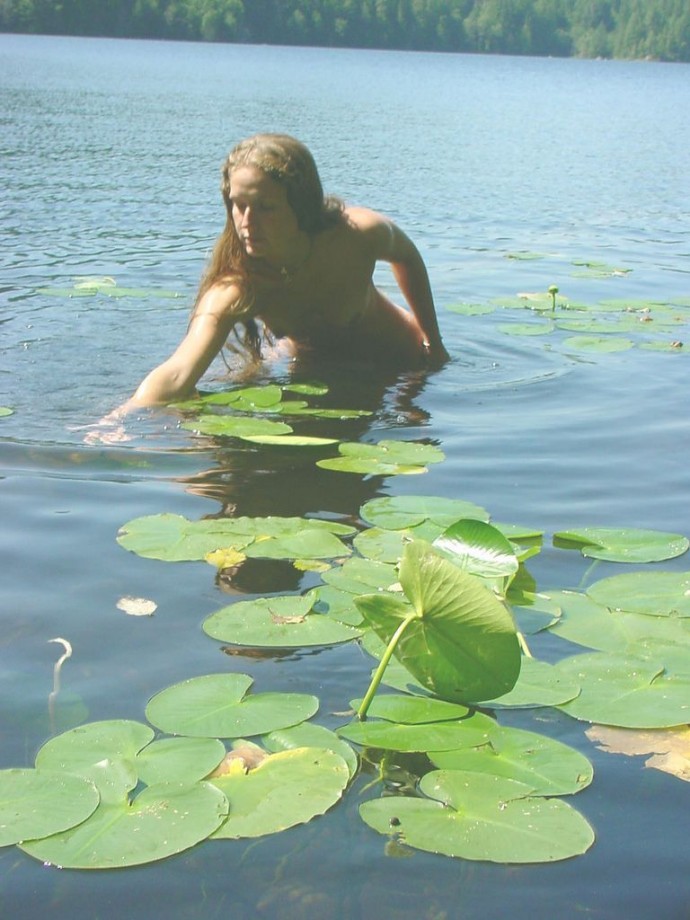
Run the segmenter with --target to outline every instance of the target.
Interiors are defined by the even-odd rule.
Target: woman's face
[[[297,219],[288,201],[285,188],[260,169],[252,166],[242,166],[233,171],[230,177],[230,196],[232,204],[232,219],[237,233],[243,244],[248,255],[281,265],[293,249],[295,240],[300,232]]]

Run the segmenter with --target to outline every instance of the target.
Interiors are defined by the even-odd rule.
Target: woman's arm
[[[381,214],[363,209],[354,209],[356,213],[355,222],[364,233],[375,259],[390,263],[396,281],[404,298],[424,335],[421,343],[431,364],[440,365],[450,358],[442,342],[427,270],[421,255],[413,242],[400,228]]]
[[[123,409],[146,406],[162,405],[174,400],[188,397],[194,393],[196,384],[221,349],[237,319],[235,308],[238,293],[234,285],[215,285],[204,294],[195,311],[183,340],[171,356],[147,375]]]

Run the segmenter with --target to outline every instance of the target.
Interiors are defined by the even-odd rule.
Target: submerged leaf
[[[621,753],[629,756],[650,755],[644,765],[670,774],[690,783],[690,727],[684,726],[677,728],[660,729],[648,731],[643,731],[598,725],[594,725],[585,733],[598,747],[610,753]]]

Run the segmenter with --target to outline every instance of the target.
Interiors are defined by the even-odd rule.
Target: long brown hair
[[[261,338],[258,326],[251,313],[254,302],[251,262],[236,231],[232,215],[232,201],[230,195],[230,182],[233,171],[244,166],[251,166],[259,169],[285,188],[288,202],[295,214],[299,229],[312,237],[343,220],[343,205],[339,199],[325,195],[313,156],[306,146],[287,134],[256,134],[233,147],[222,168],[221,192],[226,208],[226,220],[224,228],[215,244],[200,283],[194,310],[203,296],[213,284],[231,281],[239,286],[241,292],[236,309],[238,320],[244,327],[244,333],[240,334],[235,326],[234,332],[243,350],[256,358],[260,358]]]

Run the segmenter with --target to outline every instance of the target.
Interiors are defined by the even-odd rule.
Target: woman
[[[441,340],[426,269],[418,250],[405,234],[390,221],[369,209],[345,206],[336,199],[325,197],[313,157],[304,145],[287,135],[259,134],[240,143],[232,150],[222,170],[222,192],[227,212],[226,225],[213,250],[184,339],[172,355],[148,374],[124,409],[162,404],[192,395],[198,381],[233,332],[247,354],[260,358],[259,320],[273,337],[284,338],[295,355],[309,349],[343,359],[364,359],[407,367],[440,366],[448,357]],[[410,311],[397,307],[375,288],[371,279],[378,260],[389,262]]]

